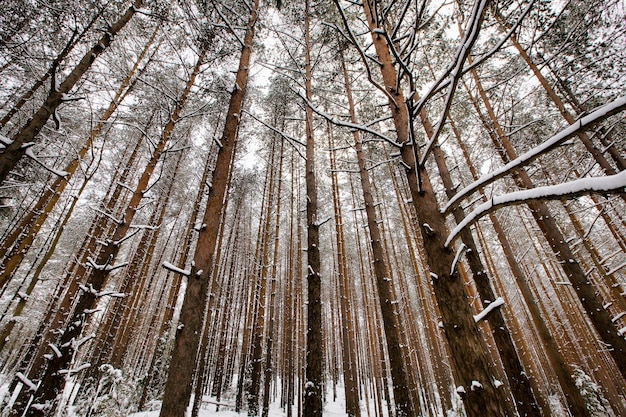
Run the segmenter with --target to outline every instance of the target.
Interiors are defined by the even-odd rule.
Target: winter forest
[[[626,2],[622,0],[180,0],[3,0],[0,13],[0,416],[286,417],[626,416]]]

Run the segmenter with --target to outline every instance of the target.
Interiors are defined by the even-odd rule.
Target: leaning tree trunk
[[[532,215],[559,262],[564,273],[572,284],[577,295],[590,320],[604,343],[612,348],[610,352],[623,377],[626,378],[626,342],[604,306],[593,285],[578,262],[567,241],[560,230],[546,203],[542,201],[529,201],[528,206]],[[483,122],[488,131],[493,131],[492,139],[504,163],[516,158],[517,154],[499,123],[485,91],[482,86],[475,70],[471,70],[482,101],[487,111],[488,119],[483,116]],[[518,169],[514,177],[517,185],[521,188],[530,189],[534,187],[533,183],[525,169]],[[474,106],[478,112],[482,113],[476,100],[472,99]]]
[[[60,63],[66,58],[73,49],[82,39],[101,16],[105,8],[101,8],[93,17],[89,22],[82,30],[79,35],[77,29],[76,29],[62,50],[55,58],[51,64],[49,69],[34,83],[28,91],[24,92],[10,110],[4,115],[0,121],[0,128],[6,127],[6,125],[16,113],[20,111],[23,106],[31,99],[38,89],[42,87],[50,77],[56,76],[56,72]]]
[[[536,327],[540,339],[547,353],[547,360],[556,376],[571,411],[574,415],[586,415],[587,411],[582,397],[571,376],[573,372],[568,367],[556,341],[549,330],[538,306],[537,300],[532,291],[528,278],[517,261],[504,229],[494,213],[489,213],[490,220],[511,271],[530,313],[533,323]],[[454,135],[460,148],[473,180],[477,180],[478,176],[470,157],[467,148],[453,125]],[[485,199],[487,198],[482,188],[481,193]]]
[[[397,303],[393,289],[393,284],[388,266],[385,262],[385,253],[382,243],[382,237],[378,222],[369,173],[366,167],[365,158],[362,147],[361,135],[356,130],[353,134],[362,191],[372,252],[377,291],[382,315],[386,342],[388,352],[396,412],[397,417],[411,416],[415,414],[415,409],[420,409],[419,404],[412,404],[407,369],[401,346],[402,339],[400,334],[402,326],[399,315],[393,305]],[[353,123],[358,123],[349,79],[344,61],[342,60],[342,66],[344,81],[351,119]]]
[[[202,318],[197,311],[202,311],[207,297],[208,285],[212,273],[219,226],[223,215],[223,206],[232,158],[234,152],[242,107],[247,83],[255,24],[257,20],[259,0],[254,0],[244,39],[244,43],[235,80],[235,87],[231,95],[224,128],[213,175],[212,186],[209,191],[207,204],[200,229],[192,267],[190,273],[180,316],[181,328],[177,331],[160,417],[180,417],[184,414],[190,399],[197,350],[201,332]]]
[[[90,133],[87,139],[77,154],[64,169],[66,175],[55,180],[53,184],[46,188],[34,207],[24,216],[19,225],[0,245],[0,258],[6,257],[2,262],[2,270],[0,274],[0,288],[4,287],[20,264],[34,240],[36,236],[55,206],[69,182],[79,167],[81,162],[92,147],[94,142],[108,121],[128,94],[133,89],[135,82],[131,83],[140,63],[143,59],[154,41],[161,26],[157,26],[152,36],[138,57],[134,65],[121,84],[116,94]]]
[[[465,292],[464,286],[457,269],[453,267],[455,256],[454,251],[445,246],[445,241],[448,233],[444,215],[440,213],[435,194],[424,166],[418,167],[411,139],[409,114],[402,90],[394,88],[389,94],[389,104],[400,146],[401,157],[405,167],[413,204],[417,214],[434,290],[442,317],[443,325],[451,351],[458,386],[457,391],[461,396],[468,416],[481,416],[487,414],[494,416],[501,416],[513,414],[507,406],[505,393],[495,385],[489,359],[487,355],[488,349],[473,318],[473,313]],[[385,29],[378,27],[370,1],[364,1],[363,6],[380,66],[382,76],[385,86],[399,86],[397,75],[386,39],[380,32]]]
[[[83,328],[99,297],[108,292],[101,293],[107,280],[108,274],[119,266],[112,265],[119,252],[121,244],[131,227],[133,218],[137,212],[145,191],[168,141],[171,136],[192,88],[205,56],[206,48],[201,53],[186,85],[172,112],[170,119],[163,131],[162,136],[140,178],[129,203],[122,217],[116,224],[108,245],[104,246],[94,259],[89,258],[88,263],[92,269],[87,275],[85,283],[81,288],[82,292],[65,329],[62,334],[58,347],[53,348],[54,353],[45,371],[38,388],[34,395],[34,403],[42,406],[31,406],[27,411],[28,416],[46,415],[49,408],[55,408],[59,396],[63,390],[66,375],[78,372],[70,370],[75,353],[80,344],[79,340]]]
[[[143,0],[135,0],[132,4],[120,18],[111,26],[82,58],[72,71],[58,87],[54,83],[47,98],[40,108],[20,131],[12,137],[10,142],[0,154],[0,185],[4,182],[8,175],[25,153],[28,147],[24,145],[34,142],[36,137],[51,116],[63,102],[64,98],[88,70],[97,57],[109,47],[115,35],[119,33],[143,4]]]

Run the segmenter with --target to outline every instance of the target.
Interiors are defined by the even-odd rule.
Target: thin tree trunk
[[[337,272],[339,305],[341,309],[341,341],[342,365],[346,404],[346,412],[349,417],[360,417],[358,382],[356,370],[356,353],[353,348],[352,338],[353,332],[351,331],[353,318],[350,308],[350,290],[349,286],[350,280],[347,262],[343,224],[343,217],[342,213],[339,188],[336,170],[336,161],[333,138],[328,121],[327,124],[330,155],[330,165],[335,223],[335,234],[337,249]],[[344,79],[347,83],[345,66],[344,64]]]
[[[515,34],[510,37],[512,43],[544,89],[547,95],[557,108],[564,119],[571,125],[576,121],[573,115],[569,113],[560,97],[556,93],[546,78],[545,78],[528,53],[519,42]],[[595,146],[586,132],[579,132],[577,135],[587,150],[592,156],[598,164],[607,175],[612,175],[616,173],[615,169],[612,167],[601,151]],[[497,10],[495,14],[496,19],[503,27],[507,27],[505,20]],[[623,164],[624,162],[618,152],[618,164]]]
[[[63,49],[55,58],[47,72],[43,75],[34,83],[30,89],[20,96],[19,100],[15,104],[3,117],[0,121],[0,127],[4,127],[11,119],[33,96],[40,87],[44,85],[51,76],[56,76],[56,72],[60,63],[66,58],[73,49],[82,39],[101,16],[105,8],[101,8],[93,17],[89,22],[82,30],[80,34],[78,34],[76,29]],[[26,23],[25,19],[22,23],[22,24]]]
[[[306,105],[306,154],[305,173],[307,204],[306,203],[307,223],[307,320],[306,343],[306,380],[304,388],[304,402],[303,413],[304,417],[322,417],[323,378],[323,348],[321,290],[319,239],[319,228],[317,190],[315,167],[315,146],[313,128],[313,110]],[[305,43],[305,89],[306,99],[310,102],[312,98],[311,52],[309,0],[305,0],[304,31]]]
[[[254,0],[244,39],[244,43],[235,80],[235,87],[231,95],[224,128],[221,140],[206,208],[198,235],[198,240],[183,302],[180,319],[181,326],[177,333],[166,385],[160,417],[179,417],[183,415],[189,402],[195,367],[195,360],[201,332],[202,319],[197,311],[203,311],[207,296],[208,286],[214,265],[214,255],[219,229],[223,215],[223,207],[231,163],[235,148],[240,117],[247,83],[255,24],[257,20],[259,0]]]
[[[382,245],[382,237],[379,227],[369,174],[366,167],[362,146],[362,139],[356,130],[353,134],[362,191],[373,258],[374,270],[390,363],[396,415],[400,417],[411,416],[415,414],[415,409],[420,410],[420,404],[412,404],[409,389],[409,379],[407,373],[407,365],[401,349],[402,340],[400,332],[402,327],[398,313],[394,307],[397,302],[393,289],[393,284],[388,266],[385,260],[386,255]],[[352,93],[345,64],[342,59],[342,66],[344,81],[351,119],[353,123],[357,123]]]
[[[272,377],[275,372],[274,360],[273,355],[274,338],[276,334],[276,315],[275,311],[276,307],[276,289],[278,265],[278,253],[280,238],[281,192],[282,187],[283,155],[284,141],[281,140],[279,151],[279,157],[278,180],[276,188],[276,206],[273,255],[272,268],[270,276],[271,282],[268,317],[265,360],[262,416],[267,417],[269,410],[270,388]]]

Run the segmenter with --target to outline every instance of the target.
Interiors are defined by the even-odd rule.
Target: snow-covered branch
[[[165,261],[162,265],[164,268],[171,271],[188,277],[192,274],[190,270],[184,270],[180,268],[177,267],[169,262]]]
[[[585,130],[607,118],[626,109],[626,95],[616,99],[595,110],[589,114],[581,118],[576,122],[550,138],[540,145],[519,156],[502,167],[488,174],[483,176],[460,191],[451,199],[443,209],[442,212],[446,213],[457,205],[461,199],[478,189],[487,185],[508,174],[513,170],[527,165],[542,155],[553,149],[561,144],[569,138],[581,131]]]
[[[478,314],[473,316],[476,323],[480,322],[480,321],[485,319],[492,311],[499,307],[500,307],[506,303],[502,297],[498,297],[486,307]]]
[[[25,155],[27,156],[47,170],[53,174],[60,177],[66,178],[69,174],[68,172],[61,170],[57,170],[48,166],[36,156],[33,152],[32,147],[28,146],[25,150]]]
[[[316,113],[330,122],[335,125],[357,130],[372,134],[372,135],[381,139],[398,148],[402,148],[400,144],[394,140],[382,134],[363,125],[353,123],[340,120],[333,117],[327,113],[319,109],[315,106],[308,100],[299,92],[294,90],[304,101],[308,107],[309,107]]]
[[[483,216],[501,207],[523,204],[531,200],[561,199],[568,198],[591,193],[626,192],[626,170],[614,175],[574,180],[566,183],[518,191],[494,197],[479,206],[466,216],[464,220],[458,224],[448,237],[445,244],[446,248],[456,238],[463,229],[474,223]]]

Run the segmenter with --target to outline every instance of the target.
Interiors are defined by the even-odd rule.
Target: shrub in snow
[[[592,380],[582,369],[579,368],[575,370],[574,376],[576,385],[580,391],[586,406],[592,416],[599,417],[608,416],[607,408],[608,402],[604,397],[599,386],[595,383]]]
[[[136,404],[138,400],[139,391],[136,382],[125,378],[121,370],[115,368],[108,364],[100,366],[101,377],[96,387],[88,391],[83,399],[76,404],[76,415],[99,417],[124,417],[137,410]]]

